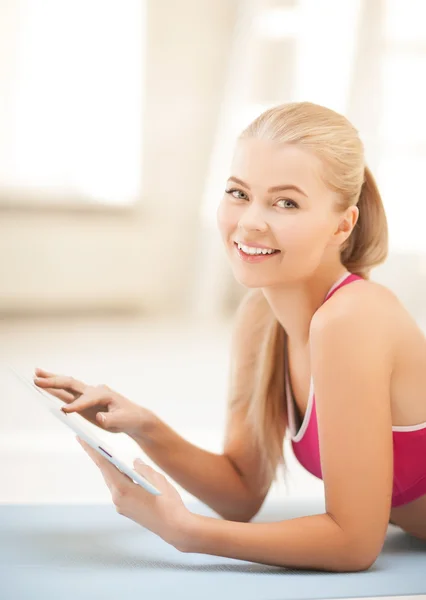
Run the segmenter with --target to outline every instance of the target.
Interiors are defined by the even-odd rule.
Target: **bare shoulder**
[[[328,330],[331,335],[334,330],[337,337],[344,335],[363,344],[360,340],[369,339],[369,345],[376,343],[377,352],[387,355],[390,371],[394,371],[399,361],[400,349],[403,345],[401,341],[407,337],[407,332],[413,324],[413,320],[394,292],[382,284],[373,281],[359,280],[342,287],[338,290],[317,310],[312,319],[310,329],[311,333]]]
[[[367,320],[378,325],[382,324],[385,330],[391,334],[398,322],[398,316],[401,318],[408,313],[395,293],[384,285],[370,280],[358,280],[344,286],[335,292],[316,312],[312,321],[312,326],[322,326],[332,321],[351,316],[356,320],[363,321]]]

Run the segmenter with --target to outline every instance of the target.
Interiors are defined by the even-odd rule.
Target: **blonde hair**
[[[388,232],[387,221],[381,197],[373,175],[365,164],[363,144],[354,126],[342,115],[328,108],[308,102],[298,102],[279,105],[266,110],[244,129],[237,139],[260,138],[287,144],[297,144],[315,154],[322,161],[324,168],[323,177],[326,185],[338,193],[336,211],[345,211],[350,205],[357,205],[359,210],[358,220],[350,235],[340,249],[341,263],[350,271],[368,280],[372,268],[384,262],[388,253]],[[257,306],[257,320],[251,324],[256,330],[260,343],[253,356],[250,375],[250,394],[231,394],[230,410],[241,408],[241,402],[245,402],[245,412],[268,481],[277,481],[277,465],[281,466],[286,477],[286,465],[283,453],[283,438],[288,425],[285,391],[284,352],[286,333],[271,311],[261,289],[251,289],[243,298],[241,305],[251,301]]]

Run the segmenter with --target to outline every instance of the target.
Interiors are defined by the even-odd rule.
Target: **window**
[[[2,3],[0,25],[8,39],[7,52],[3,53],[0,86],[5,91],[0,118],[0,203],[16,204],[88,204],[129,206],[139,198],[141,189],[144,40],[144,3],[139,0],[35,0]],[[16,35],[10,34],[12,23]]]
[[[380,128],[380,161],[377,176],[379,186],[382,193],[389,222],[390,238],[390,246],[402,252],[426,252],[426,239],[424,235],[425,195],[424,173],[426,172],[426,119],[424,108],[426,101],[426,93],[423,81],[426,70],[426,38],[424,24],[426,20],[426,4],[421,0],[387,0],[384,23],[384,51],[382,67],[382,110]]]

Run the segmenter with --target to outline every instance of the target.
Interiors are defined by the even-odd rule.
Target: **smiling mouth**
[[[238,243],[234,241],[233,243],[236,249],[243,253],[247,256],[271,256],[275,254],[280,253],[280,250],[276,249],[273,249],[274,251],[272,252],[268,252],[262,253],[264,252],[250,254],[245,252],[240,248],[238,247]],[[268,250],[272,250],[272,249],[268,249]]]

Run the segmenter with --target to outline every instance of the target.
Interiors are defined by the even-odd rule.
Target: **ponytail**
[[[364,179],[357,204],[359,211],[358,220],[350,236],[343,247],[341,254],[342,264],[350,271],[368,280],[371,269],[385,261],[388,253],[388,224],[380,193],[375,180],[369,168],[365,165],[364,174]]]

